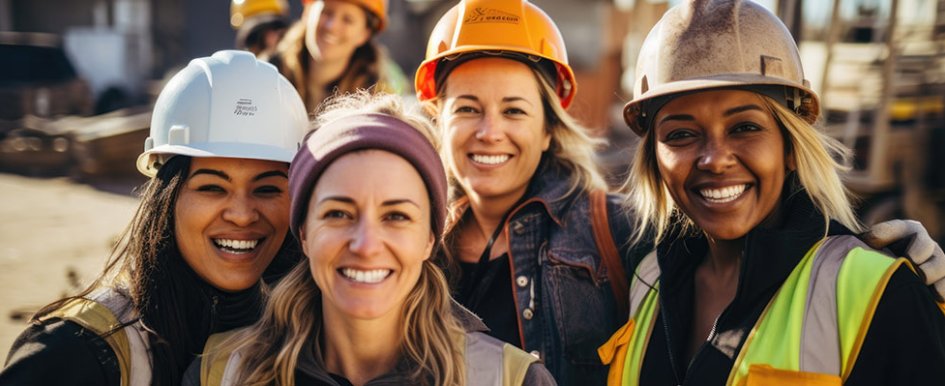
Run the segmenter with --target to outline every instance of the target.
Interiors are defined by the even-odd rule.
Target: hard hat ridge
[[[418,69],[415,78],[415,83],[418,99],[424,101],[435,97],[439,86],[449,73],[459,62],[448,63],[453,60],[467,60],[492,53],[521,61],[541,71],[550,72],[542,69],[549,68],[554,71],[550,83],[554,85],[563,107],[567,107],[573,99],[577,88],[573,71],[568,63],[566,48],[559,30],[550,17],[539,8],[526,0],[463,0],[444,14],[433,29],[428,42],[425,59]],[[438,67],[446,63],[449,68],[443,70]],[[540,59],[536,61],[528,60],[529,56]],[[553,66],[543,65],[550,62]]]
[[[288,81],[270,64],[257,60],[251,53],[233,50],[216,52],[213,56],[195,59],[169,81],[156,101],[152,117],[150,135],[145,142],[145,150],[138,159],[138,169],[146,175],[152,176],[167,159],[173,156],[246,158],[290,162],[307,128],[307,116],[305,108],[298,94]]]
[[[804,76],[797,47],[790,33],[781,21],[762,6],[747,0],[689,0],[670,9],[649,33],[641,49],[637,63],[634,99],[625,106],[624,119],[637,134],[643,135],[653,114],[675,94],[715,88],[739,88],[758,92],[774,97],[809,122],[814,122],[819,114],[819,102]]]

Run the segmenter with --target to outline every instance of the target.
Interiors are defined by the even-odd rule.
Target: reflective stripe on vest
[[[108,289],[91,294],[90,299],[84,298],[72,299],[60,308],[44,316],[43,320],[54,318],[70,321],[94,332],[105,340],[114,353],[118,361],[121,376],[120,385],[125,386],[151,385],[151,366],[146,336],[138,322],[115,331],[121,325],[134,318],[129,299],[114,289]]]
[[[906,259],[893,259],[869,249],[853,236],[831,236],[818,243],[807,253],[769,303],[749,335],[736,359],[728,380],[727,385],[747,385],[750,372],[805,374],[807,379],[833,377],[839,382],[846,379],[855,362],[875,309],[889,279]],[[627,340],[625,360],[620,385],[638,385],[640,369],[658,309],[656,289],[646,288],[648,293],[639,305],[630,304],[638,309],[630,323],[636,323]],[[641,262],[652,259],[651,264],[656,260],[653,253]],[[635,277],[631,286],[631,298],[635,283],[639,278]],[[864,288],[874,289],[864,297]]]
[[[522,385],[530,365],[538,360],[538,358],[504,342],[482,333],[467,333],[464,338],[465,342],[465,361],[468,386],[517,386]],[[218,350],[219,345],[235,332],[231,331],[224,333],[211,335],[205,346],[201,361],[201,386],[227,386],[236,385],[235,373],[240,359],[239,353],[227,353]]]

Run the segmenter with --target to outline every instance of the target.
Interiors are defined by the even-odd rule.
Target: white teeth
[[[724,203],[732,201],[740,197],[747,187],[746,183],[741,185],[735,185],[717,189],[701,189],[699,192],[703,198],[710,202],[717,203]]]
[[[356,282],[372,284],[378,283],[384,280],[391,272],[391,270],[385,269],[378,269],[365,271],[348,268],[344,268],[340,271],[345,277]]]
[[[474,162],[484,164],[491,165],[495,165],[503,163],[510,159],[510,155],[485,155],[473,154],[471,157]]]
[[[256,247],[260,240],[245,240],[223,239],[213,239],[214,243],[220,248],[232,253],[247,253],[252,251]]]

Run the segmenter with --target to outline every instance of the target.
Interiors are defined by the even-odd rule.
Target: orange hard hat
[[[478,53],[521,58],[524,63],[532,63],[541,70],[541,62],[552,64],[552,82],[564,108],[568,107],[573,99],[577,86],[573,72],[568,63],[565,45],[559,30],[550,17],[539,8],[525,0],[514,1],[506,0],[463,0],[444,14],[435,27],[429,39],[425,59],[417,70],[415,85],[418,99],[423,101],[435,98],[437,87],[437,67],[444,60],[458,59],[461,54]]]
[[[284,17],[288,15],[289,8],[286,0],[231,0],[231,13],[230,22],[232,27],[238,29],[248,20],[255,17]]]
[[[380,32],[386,27],[387,21],[388,0],[340,0],[356,4],[364,8],[379,19],[379,23],[376,32]],[[303,5],[308,5],[316,0],[302,0]]]

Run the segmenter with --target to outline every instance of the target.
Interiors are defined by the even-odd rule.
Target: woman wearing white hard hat
[[[372,88],[377,91],[403,93],[407,87],[406,79],[401,69],[387,55],[384,48],[373,39],[386,28],[388,0],[301,0],[304,7],[301,18],[289,28],[270,60],[297,89],[310,113],[315,111],[319,104],[334,93],[343,93]]]
[[[848,154],[848,149],[812,126],[820,112],[819,100],[804,78],[797,47],[784,25],[773,14],[749,0],[687,1],[669,10],[651,31],[639,54],[635,97],[624,109],[627,124],[642,137],[627,185],[632,191],[628,202],[638,217],[636,240],[656,234],[657,250],[637,266],[630,289],[631,319],[601,351],[612,367],[609,384],[636,385],[841,385],[939,385],[945,377],[945,316],[906,260],[891,258],[861,242],[856,236],[863,228],[855,216],[839,173],[844,167],[835,160]]]
[[[210,57],[196,59],[171,79],[157,100],[152,117],[151,134],[138,161],[138,170],[152,178],[143,187],[140,207],[99,278],[79,294],[62,299],[40,310],[14,345],[0,379],[5,384],[176,385],[210,334],[251,324],[259,317],[262,305],[262,275],[276,258],[287,262],[271,273],[275,279],[299,256],[291,238],[287,238],[289,221],[288,166],[308,126],[304,106],[291,85],[268,63],[257,61],[250,52],[222,51]]]

